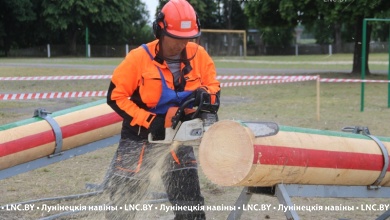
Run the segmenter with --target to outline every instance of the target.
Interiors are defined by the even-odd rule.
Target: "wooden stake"
[[[317,99],[317,105],[316,109],[317,115],[317,121],[320,121],[320,75],[317,75],[316,87]]]

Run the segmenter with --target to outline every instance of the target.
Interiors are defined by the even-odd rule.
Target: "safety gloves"
[[[198,88],[191,94],[189,98],[195,98],[193,105],[194,106],[198,106],[202,103],[200,102],[210,102],[210,96],[209,96],[207,91],[203,88]]]
[[[149,132],[151,133],[153,140],[164,140],[165,138],[165,126],[164,128],[165,120],[165,116],[163,115],[156,115],[156,116],[151,123],[149,127]]]
[[[154,119],[152,121],[149,127],[149,133],[151,133],[153,141],[154,140],[164,140],[165,138],[165,126],[164,128],[165,122],[165,116],[163,115],[156,115]],[[201,87],[197,89],[187,98],[190,99],[194,98],[193,106],[195,107],[199,106],[202,102],[210,103],[210,96],[206,90],[207,89]]]

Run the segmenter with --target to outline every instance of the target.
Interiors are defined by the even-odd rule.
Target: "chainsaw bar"
[[[279,125],[274,122],[240,122],[247,127],[254,133],[255,137],[263,137],[276,135],[279,131]]]

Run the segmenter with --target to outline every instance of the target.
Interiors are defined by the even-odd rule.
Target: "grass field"
[[[213,57],[217,67],[232,68],[258,68],[262,69],[266,68],[277,69],[283,68],[290,69],[307,69],[328,70],[332,71],[339,70],[350,71],[352,66],[353,56],[352,54],[336,54],[331,56],[327,55],[311,55],[289,56],[250,56],[245,58],[241,57]],[[56,64],[95,65],[93,66],[112,65],[117,65],[123,59],[119,58],[70,58],[66,59],[56,58],[50,58],[32,59],[28,58],[26,59],[6,59],[0,59],[0,64],[14,63],[16,62],[25,63]],[[369,67],[371,71],[387,71],[388,67],[387,63],[389,62],[388,54],[382,53],[369,54]]]
[[[387,83],[366,83],[365,112],[360,112],[360,83],[320,83],[320,119],[317,121],[316,108],[316,81],[241,87],[223,87],[219,119],[227,119],[261,121],[274,121],[281,125],[338,131],[345,126],[367,126],[373,135],[389,137],[390,133],[390,110],[387,106]],[[0,206],[11,203],[48,197],[68,195],[86,192],[85,183],[100,183],[117,146],[111,146],[104,149],[0,181]],[[245,75],[245,68],[270,69],[281,69],[285,71],[305,69],[330,70],[320,74],[322,78],[357,78],[361,77],[338,72],[351,70],[351,53],[331,56],[320,56],[252,57],[244,59],[235,58],[233,63],[231,58],[215,58],[216,68],[237,68],[241,74]],[[0,59],[0,76],[37,76],[111,74],[110,70],[103,68],[79,68],[83,66],[116,66],[122,59],[45,59]],[[5,124],[32,117],[34,109],[41,107],[53,112],[104,98],[103,96],[93,98],[59,99],[12,101],[0,101],[0,126]],[[68,91],[107,90],[109,80],[73,81],[0,81],[0,93],[12,93]],[[207,205],[233,205],[242,189],[238,187],[222,187],[214,185],[203,176],[200,169],[202,189]],[[356,211],[330,211],[298,212],[302,219],[373,219],[384,211]],[[293,202],[299,205],[336,205],[389,204],[387,199],[365,199],[293,198]],[[40,212],[4,211],[0,210],[0,219],[35,219],[54,214],[54,212]],[[244,213],[241,219],[285,219],[283,212],[270,210],[259,212],[249,211]],[[388,71],[388,54],[372,54],[370,69],[374,72]],[[254,195],[249,204],[270,204],[277,207],[278,203],[276,198],[262,195]],[[82,200],[68,201],[53,201],[50,205],[61,204],[73,205],[99,203],[101,196]],[[226,219],[229,211],[207,211],[208,219]],[[151,213],[143,219],[168,219],[173,216],[169,214]],[[88,216],[80,216],[76,219],[102,219],[104,215],[98,212]],[[367,79],[388,79],[385,74],[367,76]],[[48,64],[54,66],[23,66],[26,64]],[[263,70],[260,74],[267,75]]]

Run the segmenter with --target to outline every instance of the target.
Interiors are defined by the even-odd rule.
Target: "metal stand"
[[[34,117],[38,117],[43,119],[47,121],[52,128],[53,131],[55,136],[55,150],[53,154],[48,157],[60,156],[62,153],[62,149],[63,141],[62,132],[60,127],[58,123],[50,116],[51,112],[49,112],[42,108],[39,108],[34,111]]]
[[[389,154],[387,149],[385,145],[376,137],[372,135],[371,134],[368,128],[369,127],[352,126],[349,126],[342,128],[342,131],[347,132],[351,132],[356,134],[360,134],[360,133],[368,137],[374,141],[376,142],[382,153],[384,161],[384,164],[381,172],[379,176],[375,182],[371,185],[369,186],[371,190],[372,189],[381,188],[380,184],[383,179],[385,176],[389,166]]]
[[[243,212],[242,207],[248,203],[253,194],[261,194],[275,196],[278,198],[279,203],[285,207],[285,215],[287,220],[298,220],[300,219],[295,209],[296,206],[292,203],[290,197],[308,197],[331,198],[390,198],[390,187],[383,187],[372,189],[368,186],[345,186],[323,185],[312,185],[290,184],[278,184],[273,187],[244,187],[239,197],[234,205],[235,209],[228,216],[227,220],[239,220]],[[384,220],[390,218],[390,211],[389,209],[376,219],[378,220]],[[351,206],[350,208],[356,208]]]

